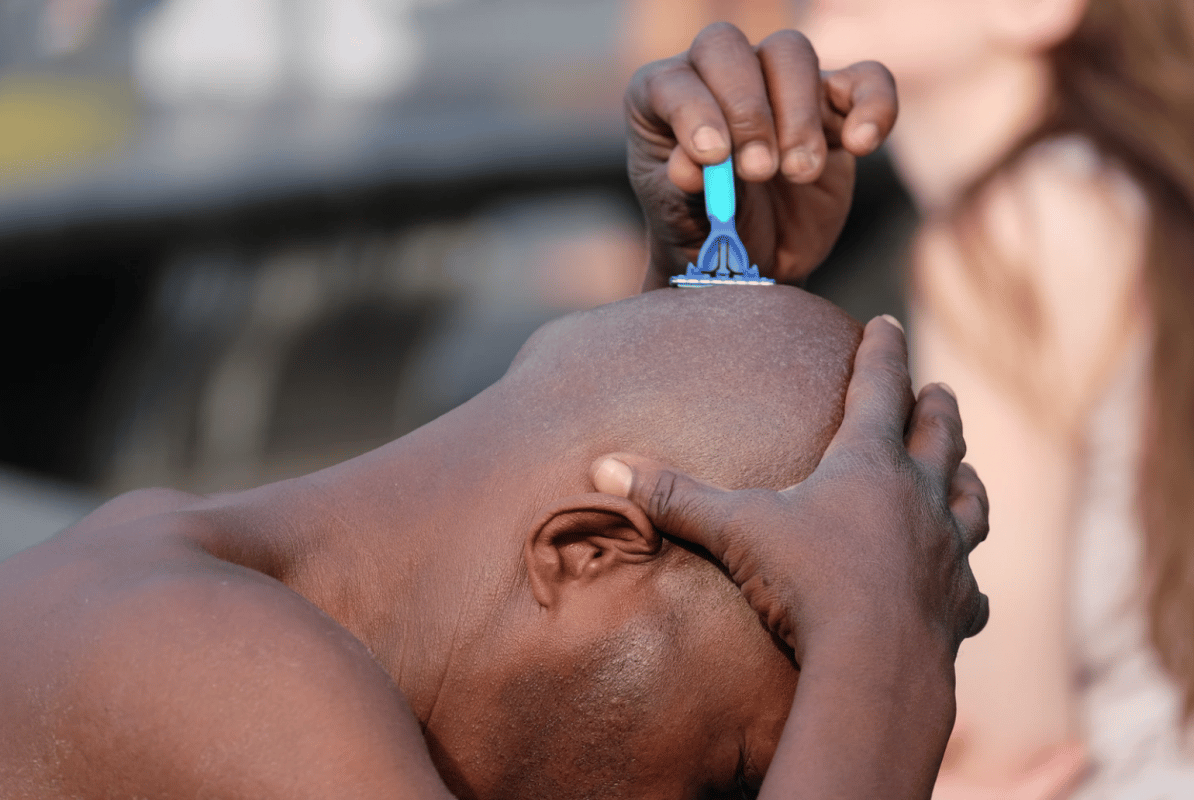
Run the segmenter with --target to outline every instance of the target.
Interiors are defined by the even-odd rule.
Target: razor
[[[704,167],[703,172],[706,210],[711,226],[710,233],[700,249],[696,263],[689,263],[685,274],[672,276],[669,281],[671,286],[686,288],[720,285],[749,286],[774,285],[774,280],[760,276],[757,265],[750,265],[746,249],[737,233],[734,221],[736,206],[732,157],[721,163]]]

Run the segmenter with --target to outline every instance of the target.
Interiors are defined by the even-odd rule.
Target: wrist
[[[918,631],[912,626],[886,626],[878,630],[875,625],[839,625],[809,637],[799,651],[802,684],[809,678],[849,685],[851,692],[885,698],[886,702],[904,706],[910,718],[915,717],[947,739],[956,706],[955,691],[955,652],[947,642],[927,631]]]
[[[780,744],[770,768],[759,800],[794,796],[879,797],[907,800],[927,798],[931,792],[953,724],[955,712],[952,655],[942,649],[918,653],[917,642],[876,635],[874,631],[837,629],[807,643],[794,702]]]

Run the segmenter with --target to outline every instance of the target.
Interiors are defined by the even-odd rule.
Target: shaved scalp
[[[508,406],[513,417],[521,417],[528,434],[546,439],[542,453],[558,452],[564,470],[587,469],[592,457],[621,449],[663,460],[694,475],[729,488],[760,487],[779,489],[803,479],[814,469],[841,421],[845,392],[861,333],[860,325],[833,304],[793,287],[728,287],[656,291],[548,323],[528,341],[497,388],[517,401]]]
[[[526,505],[528,513],[568,495],[594,491],[588,471],[596,456],[624,450],[663,460],[691,474],[729,488],[783,488],[810,475],[841,422],[845,394],[861,332],[860,326],[834,305],[792,287],[713,288],[656,291],[548,323],[529,340],[502,379],[450,422],[463,451],[483,459],[484,468],[518,476],[517,490],[504,496]],[[645,780],[632,756],[666,720],[701,706],[690,689],[705,676],[676,672],[677,665],[735,663],[742,670],[789,677],[791,684],[770,683],[760,691],[777,692],[777,703],[796,685],[789,652],[774,639],[718,564],[701,551],[669,539],[651,566],[651,589],[642,604],[626,598],[636,612],[591,620],[592,629],[561,640],[537,643],[533,663],[506,676],[498,690],[503,714],[491,721],[495,740],[512,727],[520,731],[522,745],[505,755],[500,783],[511,797],[590,798],[589,789]],[[525,528],[516,526],[511,558],[520,565]],[[691,688],[676,692],[676,680]]]

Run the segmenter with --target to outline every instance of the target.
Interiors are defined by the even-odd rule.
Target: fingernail
[[[955,391],[947,383],[943,382],[937,382],[941,389],[943,390],[956,400],[957,400],[957,395]]]
[[[726,148],[726,140],[718,130],[710,126],[706,125],[697,129],[693,135],[692,139],[694,147],[700,152],[706,152]]]
[[[821,162],[818,156],[804,147],[791,149],[785,156],[782,165],[782,170],[788,178],[797,178],[814,172]]]
[[[628,497],[632,481],[632,471],[627,465],[613,458],[606,458],[594,472],[594,484],[598,491]]]
[[[857,146],[868,149],[872,149],[878,146],[880,137],[879,130],[874,123],[864,123],[855,130],[854,138]]]
[[[903,324],[897,319],[893,316],[889,314],[884,314],[880,317],[885,320],[890,324],[894,326],[903,332],[905,330]]]
[[[739,163],[743,172],[756,176],[770,175],[774,167],[774,161],[769,148],[763,142],[751,142],[744,147],[739,156]]]

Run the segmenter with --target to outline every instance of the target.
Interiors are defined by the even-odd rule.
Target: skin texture
[[[5,680],[0,688],[0,783],[6,797],[533,797],[733,798],[762,780],[794,702],[809,736],[826,729],[834,692],[796,696],[791,646],[799,644],[806,669],[893,640],[882,636],[811,637],[826,644],[809,649],[790,625],[781,644],[718,564],[662,535],[631,498],[595,491],[590,466],[604,452],[634,449],[727,487],[783,487],[810,475],[838,426],[859,328],[840,311],[793,288],[655,293],[550,324],[533,337],[503,380],[457,410],[386,447],[313,475],[235,494],[202,498],[158,489],[122,496],[55,538],[0,565],[0,639]],[[872,444],[895,431],[890,452],[903,452],[903,420],[910,408],[901,336],[883,322],[865,352],[883,354],[886,365],[865,363],[852,389],[858,422],[842,428]],[[942,654],[906,674],[936,716],[935,738],[915,744],[917,770],[933,774],[952,708],[948,681],[958,627],[956,598],[935,606],[944,636],[897,637]],[[945,486],[900,488],[872,469],[858,479],[880,485],[897,521],[873,523],[899,541],[908,522],[899,508],[941,507]],[[956,468],[960,432],[946,425],[927,444]],[[958,541],[954,518],[922,533]],[[855,696],[877,699],[873,676],[854,682]],[[786,524],[760,506],[756,526]],[[887,763],[857,745],[852,758]],[[922,630],[923,613],[898,630]],[[808,775],[820,762],[787,772]]]
[[[953,718],[953,660],[959,641],[982,626],[986,608],[967,565],[968,552],[985,534],[985,495],[973,472],[959,465],[964,449],[956,404],[941,386],[930,386],[913,403],[902,331],[880,319],[863,332],[841,312],[792,288],[656,293],[551,324],[536,334],[503,380],[457,410],[391,445],[319,473],[237,494],[203,498],[154,489],[119,498],[45,544],[0,565],[0,717],[0,789],[12,797],[707,798],[751,796],[776,797],[925,797]],[[871,69],[825,89],[833,108],[820,116],[860,153],[878,144],[895,104],[885,73]],[[798,277],[833,240],[850,201],[843,170],[828,193],[812,168],[782,210],[808,212],[809,251],[784,267]],[[809,122],[821,88],[785,96],[786,109]],[[807,58],[776,74],[816,75]],[[764,238],[790,222],[776,205]],[[741,165],[766,180],[769,172],[745,151]]]
[[[734,26],[719,22],[702,30],[686,53],[646,65],[636,72],[624,97],[629,135],[628,165],[631,182],[647,217],[650,259],[644,289],[661,287],[695,257],[710,228],[703,207],[701,166],[719,163],[732,153],[739,182],[736,227],[753,261],[767,274],[788,283],[800,283],[825,258],[843,227],[853,192],[855,157],[873,153],[890,131],[897,115],[895,84],[888,70],[876,62],[861,62],[833,72],[819,72],[818,56],[805,36],[793,30],[779,31],[755,46]]]
[[[761,489],[726,491],[639,455],[608,456],[594,467],[596,486],[635,500],[658,526],[702,546],[723,565],[752,608],[793,650],[801,669],[801,685],[759,797],[925,797],[930,792],[953,719],[953,660],[962,639],[980,631],[987,621],[987,606],[966,563],[969,552],[987,536],[986,493],[972,468],[960,462],[965,450],[954,396],[942,384],[925,387],[915,405],[905,381],[879,385],[855,379],[845,398],[845,419],[814,472],[802,482],[778,492]],[[881,319],[871,321],[855,359],[856,371],[903,374],[903,338],[897,327]],[[875,412],[895,406],[911,411],[906,425],[887,417],[885,432]],[[909,506],[903,499],[936,486],[940,502]],[[906,535],[890,538],[879,534],[894,518]],[[871,486],[865,494],[856,490],[860,481]],[[920,581],[906,581],[909,573],[920,574]]]

